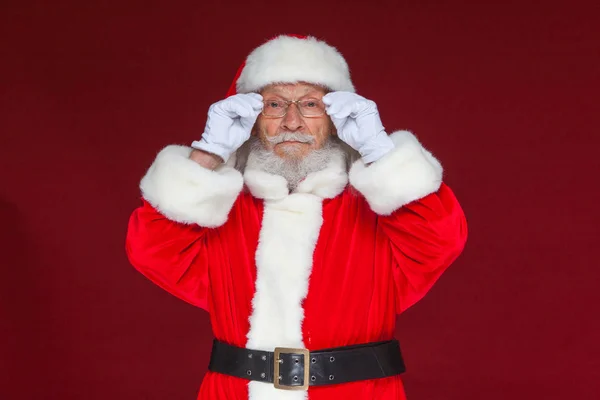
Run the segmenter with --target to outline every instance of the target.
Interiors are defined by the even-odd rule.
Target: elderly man
[[[356,94],[346,62],[336,49],[312,37],[279,36],[254,49],[240,69],[228,97],[210,106],[204,135],[190,147],[171,145],[161,151],[140,183],[144,203],[131,215],[126,246],[131,262],[141,273],[172,294],[209,312],[215,338],[209,368],[201,387],[198,399],[312,399],[404,399],[401,377],[405,367],[394,334],[395,316],[421,299],[462,250],[467,236],[464,214],[450,189],[442,181],[442,166],[408,131],[385,132],[375,103]]]

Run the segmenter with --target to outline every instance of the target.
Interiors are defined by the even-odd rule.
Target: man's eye
[[[309,108],[313,108],[318,107],[318,102],[315,100],[307,100],[303,102],[303,106]]]
[[[268,102],[268,107],[273,108],[279,108],[281,107],[280,103],[275,101],[270,101],[272,102]]]

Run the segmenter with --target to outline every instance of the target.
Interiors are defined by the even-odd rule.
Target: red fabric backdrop
[[[160,290],[128,266],[124,251],[125,228],[130,211],[139,204],[137,183],[159,149],[169,143],[190,143],[202,131],[208,106],[223,96],[242,59],[250,50],[278,32],[311,33],[337,46],[349,61],[358,92],[376,101],[388,129],[412,129],[446,166],[446,181],[458,195],[469,219],[470,238],[463,255],[422,302],[398,318],[398,330],[409,368],[404,380],[410,399],[600,399],[600,357],[598,309],[600,304],[598,158],[600,70],[598,44],[598,3],[564,5],[556,2],[510,2],[503,5],[404,1],[313,3],[256,1],[240,3],[131,1],[61,2],[4,1],[0,7],[0,126],[1,308],[0,399],[194,399],[208,361],[211,334],[207,315]]]

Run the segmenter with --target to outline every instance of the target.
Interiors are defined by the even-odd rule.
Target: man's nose
[[[298,108],[297,104],[291,103],[288,108],[286,114],[283,118],[283,127],[287,130],[291,131],[295,131],[300,130],[304,128],[304,122]]]

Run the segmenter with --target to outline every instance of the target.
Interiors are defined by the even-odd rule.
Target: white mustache
[[[301,133],[289,132],[284,132],[280,134],[272,137],[267,137],[267,140],[272,144],[276,144],[281,143],[287,141],[295,141],[305,143],[313,143],[315,139],[310,135],[305,134]]]

